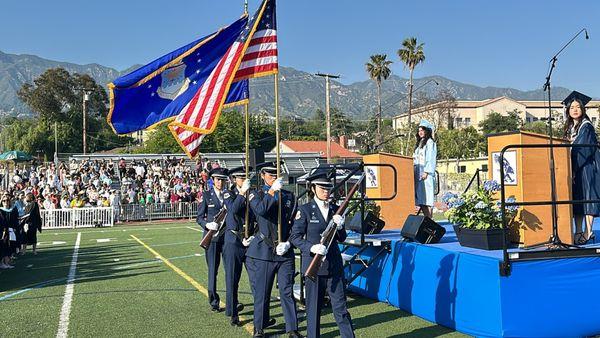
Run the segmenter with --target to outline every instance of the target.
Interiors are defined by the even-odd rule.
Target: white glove
[[[276,254],[280,256],[284,255],[290,248],[291,246],[292,245],[288,242],[281,242],[283,243],[279,243],[276,248]]]
[[[283,186],[281,178],[277,178],[273,183],[271,187],[272,190],[276,192],[281,190],[282,186]]]
[[[345,217],[337,214],[332,217],[333,221],[336,225],[337,230],[342,230],[345,222]]]
[[[214,222],[210,222],[206,224],[206,228],[209,230],[217,231],[218,229],[218,223]]]
[[[310,250],[312,253],[324,256],[326,256],[328,251],[326,247],[327,246],[325,246],[321,244],[316,244],[312,246]]]
[[[249,236],[251,237],[242,239],[242,242],[243,246],[248,247],[252,241],[255,237],[256,236]]]
[[[243,183],[239,191],[240,191],[240,194],[245,195],[246,193],[250,188],[250,180],[246,179]]]

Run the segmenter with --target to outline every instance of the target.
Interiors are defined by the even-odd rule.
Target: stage
[[[399,231],[384,231],[380,234],[365,236],[371,240],[389,240],[391,251],[381,256],[349,286],[351,291],[389,304],[428,320],[470,335],[490,337],[574,337],[600,335],[600,257],[569,258],[513,262],[511,276],[501,277],[499,265],[502,260],[502,250],[488,251],[461,247],[451,226],[448,222],[442,224],[448,230],[440,243],[427,245],[403,241]],[[360,256],[365,260],[376,252],[375,248],[369,248]],[[351,255],[359,249],[351,247],[345,252]],[[600,231],[596,231],[596,237],[600,239]],[[597,221],[594,228],[599,229],[600,225]]]

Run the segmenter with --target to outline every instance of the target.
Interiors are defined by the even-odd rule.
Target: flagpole
[[[274,91],[275,113],[275,122],[276,144],[276,158],[277,178],[280,179],[281,177],[280,154],[280,141],[279,118],[279,113],[278,84],[278,75],[276,72],[274,75]],[[279,194],[278,209],[278,242],[281,243],[282,241],[282,195],[280,190]]]
[[[249,121],[250,123],[249,114],[249,102],[244,103],[245,123],[245,171],[246,175],[245,176],[246,180],[249,179],[249,145],[250,141],[249,132]],[[249,196],[249,191],[247,191],[246,195],[245,223],[244,227],[245,234],[245,238],[250,238],[249,221],[249,204],[248,200]]]
[[[244,104],[245,126],[245,171],[246,175],[245,176],[246,180],[249,179],[249,145],[250,141],[249,132],[249,96],[248,101]],[[246,206],[245,211],[244,238],[250,238],[249,219],[249,204],[248,200],[249,196],[249,192],[246,192],[245,205]],[[248,0],[244,0],[244,14],[248,15]]]

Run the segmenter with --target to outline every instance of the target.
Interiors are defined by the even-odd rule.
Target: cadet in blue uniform
[[[209,176],[213,179],[214,183],[212,188],[204,193],[202,201],[198,207],[197,223],[201,225],[205,231],[205,235],[208,230],[218,230],[218,224],[213,221],[215,216],[224,206],[224,196],[227,191],[225,187],[228,179],[228,170],[224,168],[216,168],[209,171]],[[206,252],[206,260],[208,267],[208,284],[209,302],[212,310],[218,312],[222,310],[220,307],[220,299],[217,290],[217,275],[220,264],[223,247],[223,236],[224,228],[219,233],[215,234]]]
[[[293,296],[293,286],[295,270],[294,253],[288,240],[291,230],[291,221],[295,206],[295,197],[291,192],[282,190],[282,181],[277,177],[276,164],[272,162],[258,164],[256,169],[260,171],[265,186],[250,193],[249,200],[251,209],[256,217],[258,225],[258,231],[249,246],[246,255],[253,259],[256,281],[254,288],[254,337],[263,337],[265,328],[269,321],[269,310],[271,293],[276,273],[282,309],[286,325],[286,331],[290,337],[299,337],[296,305]],[[282,242],[278,242],[278,203],[281,203]]]
[[[571,164],[573,180],[572,192],[573,200],[600,200],[600,153],[597,148],[585,147],[572,147],[571,152]],[[590,101],[590,97],[578,92],[574,91],[562,102],[565,107],[566,118],[565,129],[565,138],[574,144],[591,144],[596,145],[598,142],[594,126],[586,113],[585,105]],[[574,238],[575,244],[586,244],[590,241],[596,241],[592,228],[594,217],[600,216],[600,203],[573,204],[573,212],[575,219],[575,233]],[[584,217],[586,225],[586,231],[584,235],[583,229]]]
[[[313,199],[300,207],[296,215],[290,240],[294,246],[300,248],[302,255],[302,273],[305,273],[315,254],[327,256],[318,272],[315,282],[306,277],[306,295],[305,299],[307,314],[307,337],[320,337],[320,318],[325,292],[329,295],[334,317],[337,323],[342,337],[354,337],[351,317],[347,309],[346,298],[344,291],[343,272],[343,263],[337,241],[344,241],[347,235],[344,226],[344,217],[340,215],[334,215],[337,210],[337,206],[329,202],[329,194],[333,186],[327,172],[318,172],[306,178],[311,184],[310,188]],[[337,230],[337,236],[328,249],[325,245],[320,244],[321,235],[331,220],[335,223]]]
[[[243,309],[243,304],[238,303],[238,289],[246,252],[245,240],[246,204],[246,193],[250,187],[250,180],[245,179],[246,173],[244,167],[236,167],[228,171],[234,182],[229,192],[224,193],[224,202],[228,212],[226,218],[226,230],[224,236],[223,257],[225,265],[226,289],[226,305],[225,314],[230,317],[232,326],[241,326],[238,313]],[[253,279],[249,270],[248,272],[250,283],[253,284]],[[249,213],[248,224],[252,224],[252,215]]]

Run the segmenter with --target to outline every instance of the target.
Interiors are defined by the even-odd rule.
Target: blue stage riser
[[[370,298],[385,302],[430,321],[474,336],[491,337],[554,337],[587,336],[600,334],[600,294],[596,291],[600,283],[600,258],[577,258],[514,262],[512,273],[509,277],[500,277],[499,266],[502,251],[486,251],[460,247],[450,225],[444,224],[448,232],[441,244],[427,245],[402,241],[399,232],[389,231],[373,236],[392,240],[391,252],[381,257],[350,285],[350,290]],[[370,247],[362,256],[366,259],[377,251]],[[353,254],[357,248],[350,248],[346,253]]]

